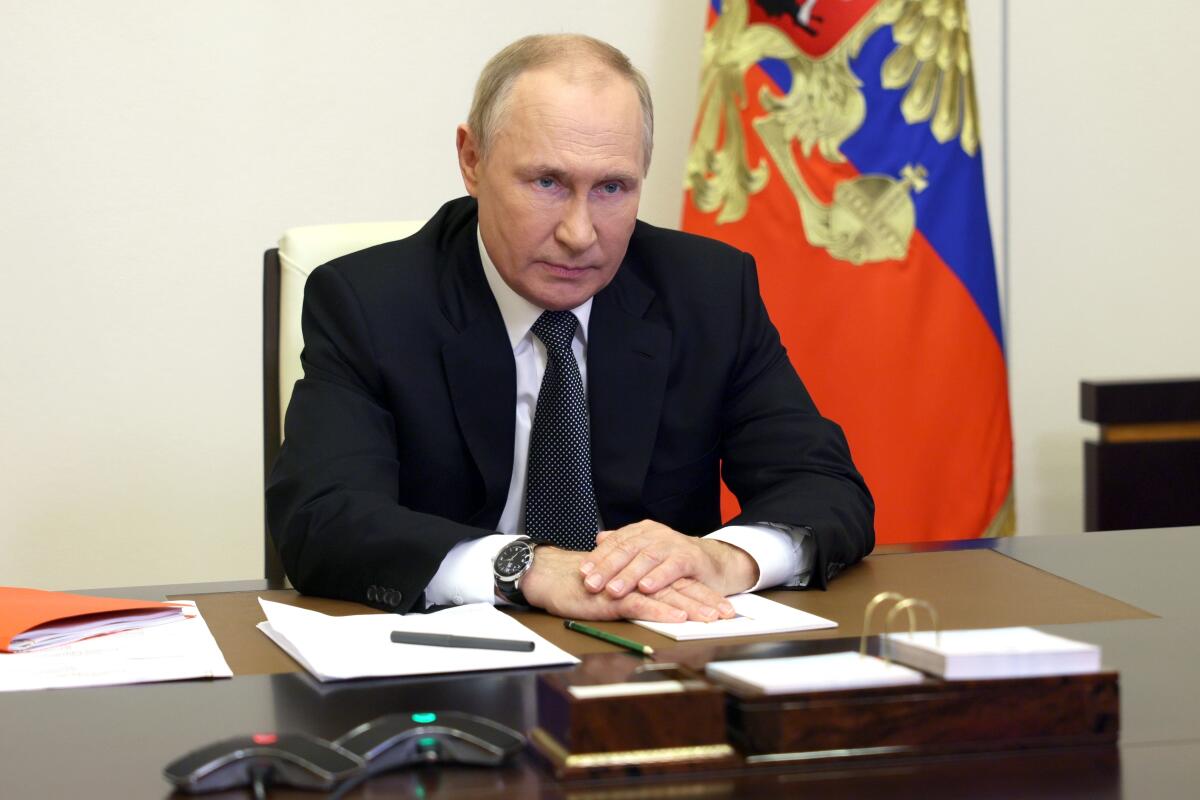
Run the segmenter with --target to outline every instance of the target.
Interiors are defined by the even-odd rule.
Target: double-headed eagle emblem
[[[831,49],[816,57],[805,54],[785,32],[773,25],[750,22],[747,0],[723,0],[722,13],[705,36],[700,107],[696,136],[689,155],[686,184],[699,211],[717,214],[717,223],[736,222],[747,213],[750,197],[763,189],[771,173],[765,158],[751,166],[747,152],[747,135],[757,135],[797,201],[808,242],[853,265],[906,257],[916,221],[911,193],[926,189],[929,176],[920,164],[906,166],[898,176],[864,175],[837,184],[830,203],[823,203],[812,190],[793,157],[794,143],[806,159],[816,150],[828,163],[844,163],[841,145],[862,126],[867,110],[860,81],[849,66],[869,37],[882,27],[891,26],[895,48],[881,66],[881,83],[886,89],[906,89],[900,108],[908,124],[928,124],[937,141],[945,143],[957,138],[966,155],[975,156],[980,142],[964,0],[880,0]],[[741,113],[747,103],[744,80],[746,71],[766,57],[781,60],[792,73],[792,86],[785,96],[764,87],[757,98],[766,115],[752,120],[753,133],[744,130]],[[797,24],[808,26],[817,0],[808,0],[798,8]]]

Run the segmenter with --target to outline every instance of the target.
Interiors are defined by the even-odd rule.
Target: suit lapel
[[[625,263],[610,285],[595,296],[588,330],[588,393],[591,422],[592,475],[601,516],[607,528],[639,518],[642,488],[656,440],[669,368],[671,332],[664,324],[642,318],[655,295]]]
[[[469,523],[495,526],[506,500],[511,477],[515,418],[516,377],[512,351],[499,310],[484,277],[475,239],[475,226],[471,224],[464,227],[449,244],[448,267],[441,280],[441,300],[446,317],[456,332],[449,336],[442,350],[443,362],[455,414],[471,455],[483,479],[486,497],[484,506],[475,512]]]

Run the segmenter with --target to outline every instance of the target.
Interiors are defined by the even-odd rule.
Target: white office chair
[[[333,259],[374,245],[407,237],[424,225],[424,220],[318,225],[291,228],[284,232],[277,248],[268,249],[264,255],[263,373],[264,379],[264,476],[268,475],[279,451],[283,433],[282,424],[295,382],[303,375],[300,358],[303,342],[300,320],[305,282],[313,269]],[[284,572],[270,535],[265,532],[265,575],[272,584],[284,582]]]

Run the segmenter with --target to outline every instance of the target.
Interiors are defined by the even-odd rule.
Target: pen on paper
[[[523,652],[532,652],[535,646],[533,641],[512,640],[442,634],[399,631],[393,631],[390,636],[393,643],[443,647]]]
[[[628,649],[643,655],[649,656],[655,654],[652,647],[580,623],[572,620],[564,620],[564,625],[567,629],[593,637]]]

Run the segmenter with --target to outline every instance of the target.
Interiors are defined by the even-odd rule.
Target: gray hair
[[[583,34],[544,34],[524,37],[507,46],[490,59],[482,71],[477,83],[467,122],[481,154],[485,156],[493,141],[507,108],[507,100],[516,81],[524,72],[541,67],[590,61],[629,81],[636,90],[642,114],[644,167],[648,172],[653,146],[653,108],[649,87],[643,75],[620,50],[605,42]]]

